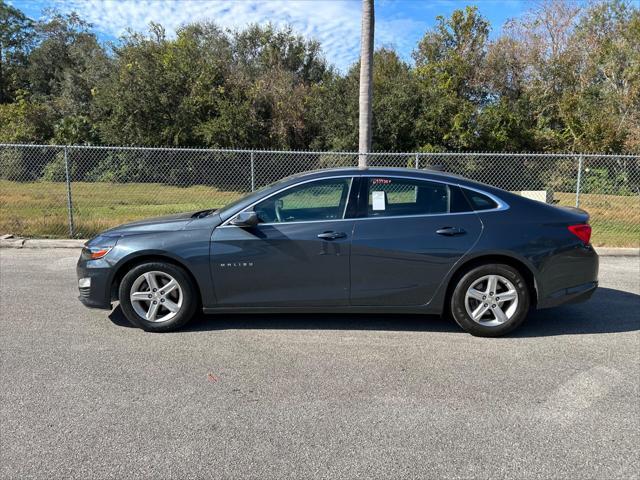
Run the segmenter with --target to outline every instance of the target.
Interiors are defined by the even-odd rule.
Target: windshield
[[[234,210],[236,206],[238,206],[241,204],[250,204],[258,200],[261,196],[263,192],[283,182],[287,179],[283,179],[276,182],[262,187],[247,195],[239,197],[239,198],[225,205],[225,206],[218,210],[218,213],[223,217],[227,211]]]
[[[228,213],[234,210],[241,205],[249,205],[259,200],[265,191],[272,189],[276,189],[281,185],[287,183],[292,179],[304,176],[304,174],[297,173],[286,177],[264,186],[245,196],[241,197],[226,205],[217,211],[223,219]]]

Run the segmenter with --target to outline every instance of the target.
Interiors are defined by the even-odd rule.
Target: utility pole
[[[368,161],[367,154],[371,151],[372,137],[371,127],[372,125],[372,83],[374,36],[374,0],[362,0],[361,52],[360,65],[359,104],[359,151],[358,166],[362,169],[366,169],[368,165]]]

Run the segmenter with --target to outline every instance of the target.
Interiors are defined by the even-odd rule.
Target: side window
[[[471,190],[463,189],[465,195],[469,201],[475,211],[493,209],[498,207],[497,203],[494,200],[487,196],[478,192],[472,191]]]
[[[260,221],[264,223],[276,223],[344,219],[352,178],[337,178],[305,183],[289,188],[266,199],[254,206],[254,210],[257,214]]]
[[[450,213],[451,209],[451,194],[449,185],[439,183],[419,180],[394,178],[395,177],[370,177],[368,181],[368,209],[367,213],[368,217],[385,216],[397,216]]]

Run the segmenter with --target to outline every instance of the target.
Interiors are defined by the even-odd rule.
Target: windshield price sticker
[[[384,210],[386,209],[385,198],[385,192],[383,191],[373,191],[372,194],[372,209],[375,211],[379,211]]]

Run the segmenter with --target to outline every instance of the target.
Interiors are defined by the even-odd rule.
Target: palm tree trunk
[[[372,78],[373,56],[374,34],[374,0],[362,0],[361,54],[360,65],[359,115],[359,155],[358,166],[363,169],[368,167],[368,162],[367,155],[371,149],[372,137],[371,129],[372,123]]]

